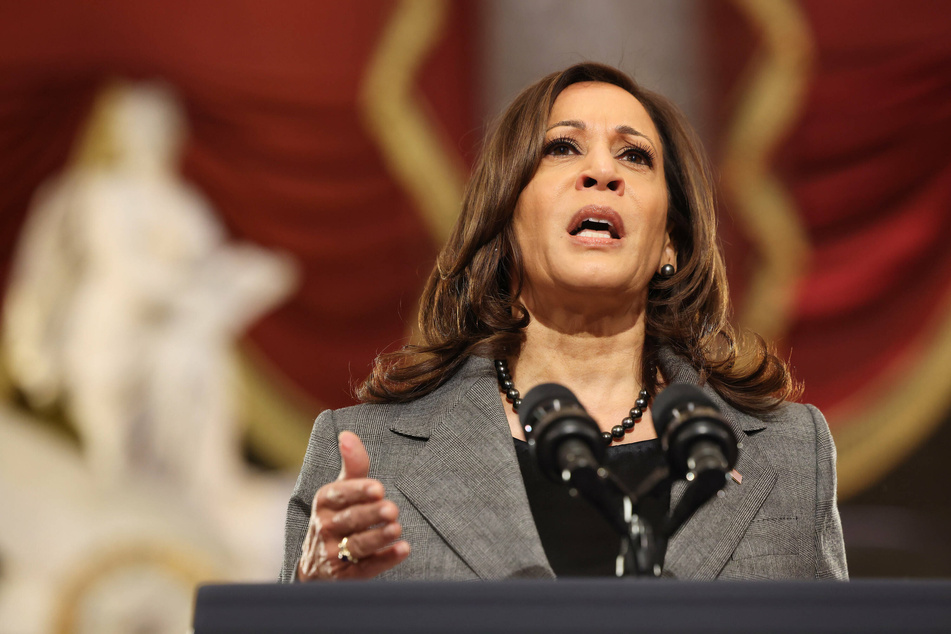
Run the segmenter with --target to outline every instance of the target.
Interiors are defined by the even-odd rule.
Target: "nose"
[[[619,172],[612,156],[600,156],[592,152],[578,177],[576,184],[576,189],[607,190],[623,196],[625,183]]]

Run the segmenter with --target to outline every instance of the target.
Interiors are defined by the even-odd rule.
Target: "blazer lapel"
[[[749,436],[766,428],[763,421],[738,411],[725,402],[708,384],[701,387],[707,396],[713,400],[741,443],[736,470],[741,476],[742,485],[731,477],[720,496],[714,497],[696,512],[670,540],[665,560],[665,576],[698,580],[714,579],[729,560],[753,519],[775,484],[777,475],[765,455],[748,442]],[[684,361],[665,348],[661,355],[661,364],[671,381],[699,384],[699,378],[695,370]],[[686,487],[686,481],[677,481],[671,489],[671,508],[679,501]]]
[[[421,419],[397,421],[391,427],[394,431],[429,438],[415,463],[395,484],[457,554],[483,579],[500,579],[510,577],[554,577],[543,550],[530,510],[511,435],[500,399],[491,363],[484,359],[472,358],[447,387],[445,408],[421,426]]]
[[[755,448],[743,451],[736,467],[742,475],[742,485],[730,479],[721,496],[714,497],[697,511],[670,540],[665,561],[665,574],[681,579],[704,580],[715,578],[734,552],[752,520],[775,484],[777,475]],[[686,484],[682,481],[675,484],[672,494],[672,506],[682,494]]]

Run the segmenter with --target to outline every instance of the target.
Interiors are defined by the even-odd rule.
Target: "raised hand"
[[[298,566],[298,577],[300,581],[371,578],[403,561],[411,551],[407,541],[392,542],[401,536],[402,528],[398,521],[398,507],[391,501],[386,499],[383,485],[378,480],[368,479],[369,457],[361,441],[355,434],[345,431],[337,437],[343,467],[337,480],[320,488],[314,496],[309,524]]]

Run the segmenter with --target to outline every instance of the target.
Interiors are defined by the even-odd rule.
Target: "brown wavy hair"
[[[544,77],[517,96],[488,135],[465,192],[461,213],[446,245],[441,251],[421,298],[419,321],[422,343],[378,356],[370,376],[356,393],[363,402],[406,402],[429,393],[449,379],[471,355],[500,359],[518,356],[529,316],[511,280],[522,280],[522,258],[511,223],[519,195],[532,178],[542,158],[547,124],[554,101],[567,86],[585,81],[613,84],[629,92],[645,107],[661,136],[668,198],[668,225],[677,248],[677,273],[667,280],[656,275],[649,286],[642,374],[645,389],[655,394],[658,350],[665,345],[687,359],[730,404],[751,414],[764,413],[802,393],[784,361],[776,356],[758,335],[739,340],[729,321],[730,304],[723,257],[716,239],[716,212],[711,174],[697,137],[676,106],[662,96],[642,88],[623,72],[597,63],[582,63]]]

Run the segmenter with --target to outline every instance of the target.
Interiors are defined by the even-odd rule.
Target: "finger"
[[[369,529],[374,526],[394,522],[398,516],[398,509],[392,501],[384,500],[383,501],[366,504],[351,505],[333,515],[329,520],[325,521],[326,534],[331,535],[349,536]]]
[[[348,564],[337,573],[336,577],[342,579],[365,579],[374,577],[398,564],[407,558],[411,549],[409,543],[405,541],[399,541],[388,546],[369,557],[354,564]]]
[[[362,504],[383,500],[384,490],[383,486],[379,481],[370,479],[355,479],[338,481],[325,485],[318,490],[314,497],[313,506],[315,510],[327,509],[334,510],[340,510],[355,504]]]
[[[338,445],[341,456],[342,467],[338,480],[366,478],[369,470],[369,458],[364,446],[357,435],[346,430],[338,435]]]
[[[359,560],[369,558],[401,536],[402,528],[398,522],[392,522],[383,526],[348,535],[347,548],[351,555]]]

